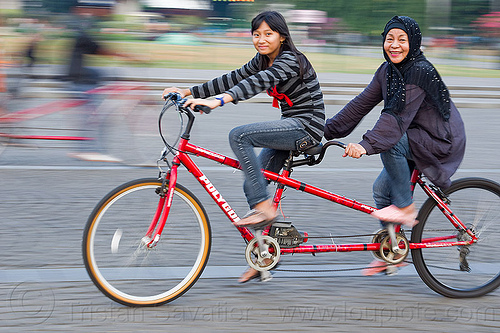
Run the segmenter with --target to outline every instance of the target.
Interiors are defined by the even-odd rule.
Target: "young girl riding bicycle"
[[[196,98],[187,100],[185,106],[205,105],[211,108],[221,107],[230,102],[236,103],[250,98],[266,90],[269,95],[274,97],[273,106],[281,108],[281,119],[244,125],[234,128],[229,135],[231,148],[240,162],[245,176],[244,191],[251,211],[236,225],[255,228],[270,224],[276,219],[277,213],[267,189],[267,181],[261,173],[262,168],[276,172],[280,170],[290,150],[305,150],[320,143],[323,135],[325,116],[323,97],[316,73],[308,60],[295,46],[291,38],[285,19],[279,12],[268,11],[258,14],[252,21],[252,39],[257,55],[239,69],[230,72],[203,84],[186,89],[172,87],[164,90],[163,96],[173,92],[179,92],[183,97],[191,95]],[[256,270],[250,268],[240,279],[241,283],[260,276]],[[254,146],[263,148],[259,156],[254,153]],[[217,95],[216,99],[205,99]]]

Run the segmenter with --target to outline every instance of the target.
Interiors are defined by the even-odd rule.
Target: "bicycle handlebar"
[[[340,141],[332,140],[324,144],[320,144],[320,146],[311,148],[314,152],[306,151],[305,156],[302,160],[294,160],[292,164],[293,167],[298,166],[304,165],[308,165],[312,166],[321,163],[326,153],[326,150],[331,146],[336,146],[345,149],[346,145]]]
[[[209,107],[204,105],[197,105],[193,107],[195,108],[185,107],[183,105],[187,100],[186,98],[182,98],[180,94],[178,93],[170,93],[163,98],[166,100],[170,100],[177,104],[180,108],[187,111],[191,111],[193,110],[198,112],[200,111],[205,113],[208,114],[213,110]]]
[[[203,105],[197,105],[192,109],[195,111],[201,111],[207,114],[209,114],[210,113],[212,109],[210,107]]]

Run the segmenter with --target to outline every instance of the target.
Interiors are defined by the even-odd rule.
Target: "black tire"
[[[450,200],[449,206],[453,212],[468,228],[472,227],[479,241],[467,247],[460,248],[455,246],[449,247],[418,249],[412,249],[412,256],[415,267],[423,282],[436,292],[447,297],[456,298],[469,298],[482,296],[498,288],[500,284],[500,260],[498,256],[500,248],[500,185],[495,182],[481,178],[465,178],[454,181],[450,187],[445,192]],[[436,205],[435,201],[429,198],[423,205],[419,212],[418,218],[420,222],[413,228],[411,242],[419,243],[426,238],[457,234],[455,238],[448,241],[455,241],[459,238],[463,240],[467,239],[468,235],[460,235]],[[461,255],[465,255],[466,262],[460,260]]]
[[[88,273],[93,282],[106,296],[119,303],[129,306],[155,306],[167,303],[179,297],[192,287],[201,275],[209,258],[211,243],[211,230],[207,215],[201,203],[194,195],[181,185],[177,184],[170,212],[158,244],[152,249],[144,246],[142,240],[154,216],[159,198],[155,191],[162,184],[158,179],[136,179],[118,187],[105,196],[93,210],[85,227],[82,246],[84,263]]]

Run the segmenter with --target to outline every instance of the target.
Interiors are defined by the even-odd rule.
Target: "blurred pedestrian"
[[[117,56],[125,58],[132,61],[137,61],[137,59],[131,55],[119,53],[104,47],[88,32],[89,22],[85,21],[79,27],[73,45],[70,57],[67,79],[72,82],[74,89],[80,93],[80,98],[86,99],[85,110],[83,116],[83,129],[94,133],[94,141],[84,141],[85,146],[81,152],[73,153],[69,156],[76,158],[89,161],[112,162],[121,162],[121,159],[106,154],[104,146],[106,127],[104,119],[106,116],[99,108],[103,100],[103,94],[95,94],[95,90],[101,83],[101,74],[98,70],[87,65],[87,55]]]
[[[25,54],[25,66],[30,69],[34,66],[36,62],[37,50],[39,44],[43,39],[43,35],[40,33],[36,33],[30,40],[26,49]]]

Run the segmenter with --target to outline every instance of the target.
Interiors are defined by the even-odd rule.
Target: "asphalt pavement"
[[[97,202],[113,188],[131,179],[157,176],[156,168],[75,160],[67,155],[77,148],[71,144],[59,144],[21,142],[8,146],[0,155],[0,187],[2,191],[0,203],[0,248],[3,258],[0,268],[0,331],[129,332],[135,331],[207,332],[294,331],[374,332],[410,330],[417,332],[496,332],[500,327],[500,290],[478,299],[449,299],[434,293],[420,280],[412,265],[403,268],[398,275],[365,277],[352,268],[365,267],[372,259],[371,253],[348,253],[286,256],[272,281],[265,283],[253,282],[238,284],[237,277],[245,270],[244,243],[237,232],[189,173],[182,171],[178,181],[194,192],[207,209],[214,235],[210,261],[201,279],[182,297],[166,305],[153,308],[129,308],[110,301],[91,282],[84,269],[81,253],[81,238],[86,219]],[[382,165],[376,155],[357,160],[345,159],[333,148],[319,166],[296,168],[294,177],[372,205],[371,185]],[[454,178],[478,176],[500,181],[500,164],[497,156],[500,137],[497,124],[500,118],[497,107],[461,108],[468,136],[466,157]],[[378,222],[368,216],[309,197],[303,193],[287,191],[285,199],[299,209],[294,226],[313,235],[367,234],[377,230]],[[192,142],[232,157],[226,135],[233,126],[280,116],[270,104],[246,102],[217,109],[209,115],[197,116]],[[219,191],[239,214],[243,214],[247,209],[241,186],[242,174],[201,159],[198,163]],[[375,121],[381,109],[377,107],[345,141],[356,141]],[[498,80],[462,79],[471,85],[475,82],[488,86],[500,87]],[[158,147],[159,137],[152,135],[147,138],[149,147]],[[327,112],[329,117],[340,109],[341,105],[328,105]],[[361,76],[342,75],[344,82],[356,82]],[[64,118],[50,126],[62,124],[73,120]],[[415,196],[417,204],[422,204],[422,193]],[[203,77],[214,74],[208,71]]]

